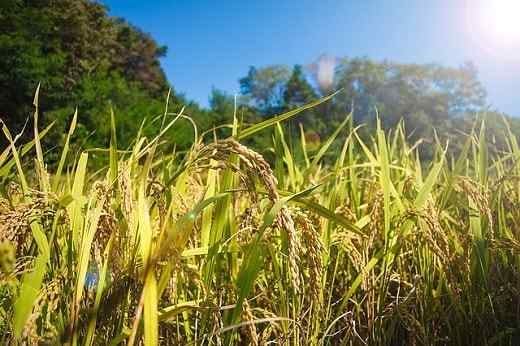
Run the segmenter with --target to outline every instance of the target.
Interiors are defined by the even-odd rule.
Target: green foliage
[[[78,130],[86,140],[86,146],[105,146],[109,127],[109,106],[128,115],[118,121],[123,140],[135,134],[144,117],[160,114],[168,86],[165,76],[159,64],[159,58],[165,55],[167,48],[158,46],[151,37],[121,19],[109,17],[106,8],[101,4],[87,0],[13,0],[0,3],[0,20],[3,24],[0,29],[0,91],[1,117],[14,133],[19,132],[32,109],[28,107],[36,87],[40,83],[43,96],[41,102],[40,117],[43,125],[55,120],[57,132],[46,140],[48,144],[59,142],[59,133],[65,133],[74,110],[74,106],[78,106],[81,126]],[[149,100],[157,99],[162,101],[155,104]]]
[[[291,76],[287,82],[283,95],[284,105],[289,108],[299,107],[316,99],[317,97],[316,93],[306,78],[301,65],[295,65],[292,72]]]
[[[290,69],[282,65],[273,65],[261,68],[250,67],[247,75],[239,80],[241,90],[242,94],[250,99],[253,105],[259,109],[262,114],[272,114],[278,112],[283,106],[284,91],[286,84],[290,77]]]
[[[520,339],[518,319],[519,249],[520,151],[516,134],[520,133],[520,121],[486,110],[485,92],[471,63],[460,68],[322,57],[312,68],[314,82],[298,64],[292,69],[281,65],[253,68],[240,81],[242,96],[234,97],[214,88],[207,110],[170,90],[158,59],[167,52],[146,34],[122,20],[108,17],[106,7],[88,0],[6,0],[0,3],[0,87],[1,118],[6,147],[0,154],[0,344],[136,345],[179,344],[240,344],[281,343],[289,345],[398,344],[516,344]],[[30,113],[33,121],[20,133]]]
[[[301,65],[294,65],[291,76],[287,82],[283,95],[283,106],[288,109],[299,107],[312,101],[317,99],[318,95],[309,82],[308,82]],[[311,129],[322,132],[325,126],[323,121],[318,114],[309,110],[302,115],[297,122],[293,121],[289,123],[293,128],[291,132],[294,133],[298,123],[302,123],[306,129]]]
[[[300,66],[295,66],[290,77],[286,66],[274,65],[259,69],[251,67],[247,76],[240,80],[243,95],[248,98],[259,114],[272,115],[279,109],[287,109],[309,102],[331,88],[341,91],[332,102],[320,105],[297,120],[289,123],[289,141],[299,136],[299,124],[303,125],[306,136],[318,138],[330,135],[335,127],[339,125],[346,114],[352,112],[355,124],[364,124],[365,128],[359,133],[363,136],[375,130],[376,114],[380,117],[383,129],[392,129],[403,119],[409,134],[408,140],[412,143],[419,141],[432,141],[436,134],[444,141],[449,140],[455,143],[449,150],[454,150],[462,145],[458,132],[468,130],[466,118],[471,124],[475,113],[488,110],[485,90],[478,78],[476,68],[469,62],[456,69],[433,64],[402,64],[385,61],[377,62],[366,58],[338,59],[322,56],[317,62],[307,67],[307,72]],[[434,153],[431,146],[421,148],[421,156],[427,160],[432,160]],[[314,77],[314,84],[308,82],[309,77]],[[511,120],[513,124],[519,121]]]
[[[484,88],[477,79],[476,71],[472,64],[467,64],[458,69],[443,67],[435,65],[399,64],[389,62],[377,63],[368,59],[343,59],[338,66],[336,86],[344,88],[345,92],[339,97],[338,104],[339,108],[349,108],[353,103],[355,119],[361,122],[370,122],[374,117],[376,107],[385,128],[396,126],[400,118],[404,118],[410,131],[416,132],[416,139],[430,132],[432,127],[442,127],[448,119],[481,110],[486,105]]]
[[[158,45],[149,35],[121,19],[109,17],[105,6],[89,0],[5,0],[0,5],[0,20],[5,24],[0,27],[0,90],[1,117],[13,133],[19,133],[33,109],[30,102],[37,85],[41,82],[40,124],[47,125],[54,121],[55,130],[42,141],[45,150],[63,142],[75,109],[78,108],[78,137],[70,143],[71,149],[106,147],[110,136],[110,115],[113,110],[117,118],[117,131],[120,148],[127,148],[143,124],[142,132],[146,135],[157,133],[161,125],[160,115],[164,113],[164,103],[169,87],[158,60],[166,54],[166,48]],[[333,101],[307,111],[299,119],[288,122],[288,146],[297,151],[293,139],[300,137],[300,123],[306,137],[318,142],[332,133],[348,113],[352,112],[355,124],[366,124],[366,133],[374,129],[376,109],[384,129],[394,128],[403,117],[411,142],[433,139],[435,130],[443,139],[459,142],[456,130],[467,131],[465,117],[486,108],[485,90],[478,80],[475,67],[468,63],[459,68],[449,68],[436,65],[401,64],[390,62],[376,62],[366,58],[338,59],[322,56],[316,63],[306,68],[296,65],[292,70],[283,64],[259,68],[251,67],[247,75],[239,81],[242,94],[237,100],[218,89],[212,90],[209,109],[205,110],[172,91],[169,97],[169,117],[186,105],[184,113],[196,121],[202,131],[215,129],[218,135],[230,135],[229,126],[235,113],[238,121],[246,124],[260,121],[263,117],[281,113],[312,101],[333,89],[342,91]],[[171,149],[187,150],[194,138],[192,125],[183,119],[166,136],[170,139]],[[257,147],[266,148],[271,139],[271,132],[248,141]],[[433,150],[424,148],[421,153],[426,160],[433,157]],[[96,151],[91,153],[95,163],[105,157]],[[49,164],[57,163],[59,157],[49,156]],[[305,71],[314,77],[314,84]],[[22,138],[29,139],[27,130]],[[455,143],[452,148],[460,147],[461,143]],[[2,147],[8,143],[2,139]]]

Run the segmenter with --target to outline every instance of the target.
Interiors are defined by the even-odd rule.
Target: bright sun
[[[483,20],[483,29],[488,31],[487,34],[494,36],[494,39],[502,42],[502,44],[512,44],[515,42],[520,41],[520,0],[486,0],[483,6],[481,15]]]
[[[464,0],[465,5],[466,21],[468,32],[473,42],[491,57],[498,60],[505,61],[515,61],[515,63],[520,63],[520,0]]]

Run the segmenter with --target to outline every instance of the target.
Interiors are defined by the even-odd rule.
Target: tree
[[[478,80],[476,70],[472,64],[466,64],[459,68],[450,68],[437,65],[401,64],[386,62],[378,63],[365,58],[343,59],[339,66],[336,78],[336,87],[345,90],[336,97],[335,105],[341,110],[350,109],[353,103],[356,122],[372,123],[377,110],[384,126],[389,128],[395,126],[399,119],[403,118],[407,124],[414,127],[409,131],[414,131],[416,137],[427,137],[433,127],[442,127],[449,119],[482,109],[486,104],[484,87]]]
[[[314,100],[318,97],[316,92],[308,81],[304,73],[301,65],[295,65],[291,75],[285,86],[283,96],[283,107],[285,111],[302,106]],[[319,130],[323,128],[323,122],[318,115],[317,109],[312,109],[307,111],[292,122],[295,129],[297,129],[294,125],[301,123],[307,128],[310,129]]]
[[[312,87],[305,77],[301,65],[295,65],[293,69],[292,73],[285,87],[283,95],[284,106],[288,108],[292,108],[301,106],[314,100],[317,98],[317,94]]]
[[[235,97],[221,90],[213,88],[209,100],[210,108],[208,114],[200,121],[201,125],[208,129],[219,127],[217,133],[223,137],[231,135],[230,126],[224,127],[221,125],[231,125],[233,122],[233,115],[236,114],[238,121],[242,123],[255,123],[261,120],[256,113],[255,110],[244,101],[243,97]]]
[[[0,116],[13,131],[19,131],[32,110],[32,98],[37,85],[41,82],[40,103],[42,125],[56,120],[54,134],[65,133],[75,105],[79,106],[80,121],[86,133],[90,134],[89,143],[93,145],[106,144],[109,132],[104,124],[108,123],[109,105],[124,114],[117,123],[126,131],[135,132],[144,117],[152,115],[161,110],[165,95],[169,87],[158,59],[166,54],[166,48],[158,45],[149,35],[121,19],[108,16],[106,7],[96,2],[85,0],[7,0],[0,3],[0,61]],[[129,134],[122,134],[122,138],[132,138]],[[174,95],[172,103],[179,101]]]
[[[273,65],[258,69],[254,67],[250,67],[247,76],[239,79],[241,93],[251,99],[251,104],[259,109],[264,115],[276,113],[283,107],[283,95],[286,84],[290,76],[290,71],[288,67],[283,65]]]
[[[446,67],[434,64],[401,64],[387,61],[379,62],[366,58],[346,58],[338,59],[322,55],[315,63],[308,66],[315,83],[311,86],[300,66],[295,66],[290,76],[286,67],[279,65],[273,65],[262,68],[251,67],[247,76],[240,80],[242,93],[251,100],[250,104],[261,114],[268,115],[300,106],[319,96],[325,96],[334,90],[343,89],[333,100],[300,115],[289,123],[291,137],[296,137],[296,123],[303,122],[307,131],[317,131],[320,137],[329,135],[349,112],[353,111],[355,123],[366,125],[363,131],[370,132],[375,126],[375,115],[379,115],[383,128],[394,128],[402,118],[413,142],[422,139],[431,141],[435,130],[445,138],[457,137],[454,131],[454,126],[462,126],[466,122],[457,120],[486,108],[486,92],[479,80],[476,68],[469,62],[458,68]],[[423,153],[425,158],[430,158],[433,152]]]
[[[221,90],[213,88],[210,97],[209,102],[212,115],[210,119],[211,123],[211,126],[217,126],[226,123],[230,123],[233,121],[234,105],[234,101],[232,96]]]

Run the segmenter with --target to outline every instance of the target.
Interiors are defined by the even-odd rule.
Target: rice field
[[[174,138],[167,136],[179,121],[190,121],[189,116],[166,109],[158,118],[164,127],[153,139],[137,134],[131,148],[118,148],[114,113],[106,119],[112,123],[112,135],[106,153],[109,165],[101,170],[91,170],[91,150],[73,151],[70,145],[78,119],[75,113],[56,165],[49,165],[40,141],[52,128],[39,129],[37,108],[28,127],[35,133],[31,142],[23,143],[3,125],[3,131],[10,144],[0,155],[0,343],[7,345],[444,345],[493,345],[516,344],[520,341],[520,204],[520,148],[515,137],[506,131],[507,150],[493,151],[487,142],[485,117],[476,122],[461,151],[452,156],[448,143],[409,144],[403,123],[389,132],[378,128],[369,138],[362,137],[350,114],[331,136],[322,140],[318,148],[309,149],[304,135],[291,141],[298,144],[298,150],[291,149],[283,122],[328,98],[256,124],[243,124],[235,115],[230,138],[217,138],[213,132],[199,134],[194,123],[194,143],[186,154],[168,150]],[[272,163],[244,142],[262,131],[272,131]],[[431,145],[436,153],[431,163],[420,160],[419,146]]]

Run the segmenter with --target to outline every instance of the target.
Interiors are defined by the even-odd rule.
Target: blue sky
[[[378,60],[386,59],[406,63],[439,63],[450,66],[457,66],[468,60],[474,62],[479,71],[480,78],[488,90],[488,102],[501,111],[520,116],[520,27],[513,3],[517,0],[361,0],[357,1],[337,0],[273,0],[253,1],[235,0],[221,1],[173,0],[167,1],[105,0],[112,15],[121,16],[150,34],[161,44],[168,45],[168,56],[162,60],[163,67],[176,92],[183,92],[188,98],[207,105],[210,91],[213,86],[231,93],[238,93],[238,79],[246,74],[249,66],[262,66],[270,64],[305,64],[313,62],[321,53],[336,56],[365,56]],[[489,10],[489,5],[503,2],[499,16]],[[511,25],[497,34],[493,25],[507,23]],[[509,13],[516,17],[506,22]]]

